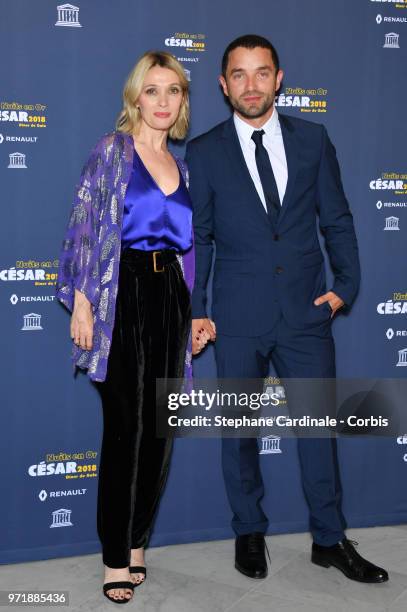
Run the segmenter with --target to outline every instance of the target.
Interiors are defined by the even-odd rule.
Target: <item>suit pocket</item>
[[[330,318],[333,312],[332,308],[329,303],[330,302],[324,302],[321,306],[325,307],[325,310],[329,316]]]

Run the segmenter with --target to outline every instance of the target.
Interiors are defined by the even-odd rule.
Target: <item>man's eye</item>
[[[234,79],[236,80],[241,78],[243,76],[242,73],[235,73],[234,75]]]
[[[263,79],[268,77],[268,72],[264,71],[266,72],[260,72],[259,74],[260,78],[262,78]]]

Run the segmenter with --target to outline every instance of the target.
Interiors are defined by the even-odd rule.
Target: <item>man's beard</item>
[[[242,105],[238,99],[233,98],[229,97],[230,102],[233,108],[241,114],[244,118],[251,119],[259,118],[266,114],[273,105],[274,101],[274,96],[268,94],[263,100],[260,106],[249,106],[249,108]],[[246,92],[243,96],[252,95],[259,95],[258,92]]]

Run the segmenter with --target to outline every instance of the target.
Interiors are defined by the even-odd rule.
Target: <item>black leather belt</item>
[[[127,248],[122,251],[121,260],[133,265],[140,271],[149,271],[157,273],[164,272],[165,266],[177,260],[175,249],[167,249],[151,251],[146,251],[137,249]]]

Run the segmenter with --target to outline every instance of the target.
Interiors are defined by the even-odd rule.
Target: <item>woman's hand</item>
[[[91,304],[90,302],[83,293],[75,289],[75,296],[74,307],[71,319],[70,329],[71,337],[76,344],[85,350],[91,350],[93,343],[93,317]]]
[[[214,322],[210,319],[192,319],[192,354],[195,355],[199,354],[206,345],[209,340],[215,341],[216,337],[216,327]]]

